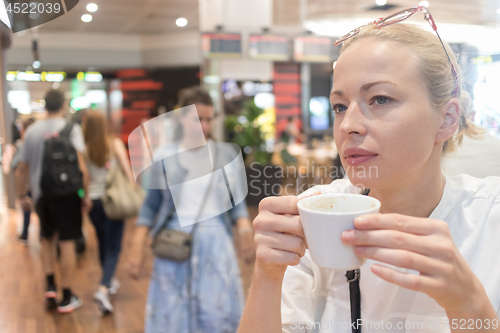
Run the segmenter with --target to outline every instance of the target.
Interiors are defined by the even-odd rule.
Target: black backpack
[[[40,183],[43,196],[62,196],[75,195],[79,194],[79,190],[83,189],[83,175],[79,168],[77,152],[71,142],[69,137],[73,127],[73,123],[68,123],[57,135],[45,140],[42,166],[41,183]]]

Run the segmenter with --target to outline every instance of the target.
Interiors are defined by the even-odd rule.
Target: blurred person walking
[[[84,152],[85,146],[80,126],[69,123],[62,117],[65,111],[65,99],[63,93],[57,90],[49,90],[45,97],[45,106],[48,113],[47,119],[36,122],[25,132],[25,140],[17,175],[17,189],[22,208],[26,209],[32,205],[26,191],[28,181],[32,193],[34,205],[40,222],[42,262],[47,281],[45,296],[47,304],[49,308],[57,306],[59,313],[69,313],[81,306],[82,302],[71,290],[76,263],[75,246],[75,239],[81,238],[82,210],[89,208],[90,202],[87,196],[87,171],[82,153]],[[63,297],[58,305],[56,301],[57,291],[54,275],[56,256],[56,245],[58,240],[60,251],[60,275]]]
[[[89,197],[92,201],[92,207],[89,216],[95,228],[99,246],[99,257],[102,270],[102,277],[94,298],[103,314],[113,313],[113,307],[108,296],[115,294],[120,285],[119,281],[113,277],[121,249],[121,245],[124,226],[124,220],[113,220],[106,215],[103,205],[102,199],[105,193],[107,175],[111,167],[118,165],[122,168],[129,179],[134,183],[134,179],[124,143],[118,138],[111,135],[106,118],[100,111],[89,111],[84,115],[82,125],[84,138],[86,146],[86,150],[84,155],[89,174]]]
[[[188,194],[201,189],[193,188],[188,182],[182,182],[178,205],[174,207],[173,194],[170,188],[164,190],[154,189],[149,190],[137,221],[128,264],[130,274],[134,277],[138,277],[144,254],[144,244],[150,230],[156,235],[164,228],[190,233],[197,226],[192,235],[191,256],[185,261],[166,260],[155,255],[146,308],[145,333],[173,332],[180,333],[203,332],[210,333],[235,332],[242,313],[244,298],[237,258],[232,239],[232,227],[235,223],[237,228],[239,252],[245,260],[250,261],[254,258],[253,230],[249,219],[246,205],[244,201],[234,207],[227,212],[194,224],[181,227],[178,212],[191,211],[190,218],[194,219],[198,210],[198,217],[203,207],[218,213],[225,200],[221,191],[218,195],[205,195],[205,201],[200,205]],[[184,175],[184,180],[198,166],[206,161],[199,157],[202,148],[190,149],[204,144],[205,139],[209,146],[219,146],[214,154],[225,161],[231,153],[229,144],[215,143],[211,138],[212,123],[214,116],[213,102],[208,92],[198,88],[191,88],[183,93],[180,103],[181,107],[195,104],[196,108],[180,116],[181,138],[161,152],[174,157],[169,165],[171,173]],[[201,124],[203,134],[200,138],[194,134]],[[174,153],[182,150],[182,154]]]
[[[34,123],[36,119],[29,118],[22,122],[22,127],[20,133],[20,139],[15,142],[15,151],[14,155],[10,164],[10,170],[11,170],[17,173],[17,168],[21,159],[23,145],[24,143],[24,136],[28,127]],[[23,228],[21,233],[18,237],[18,241],[25,245],[29,245],[28,240],[28,230],[30,222],[31,212],[31,206],[23,207]],[[31,198],[31,193],[28,186],[26,190],[27,195]]]

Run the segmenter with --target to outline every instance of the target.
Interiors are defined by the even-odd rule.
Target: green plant
[[[258,117],[264,113],[263,109],[256,106],[252,99],[244,103],[243,107],[238,115],[230,115],[226,117],[225,124],[229,141],[238,145],[241,149],[244,155],[247,166],[253,162],[257,162],[263,165],[269,165],[271,160],[272,154],[266,150],[266,143],[264,138],[264,134],[258,121]]]

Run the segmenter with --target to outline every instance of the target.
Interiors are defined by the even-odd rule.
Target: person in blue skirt
[[[138,217],[127,264],[129,272],[133,277],[138,277],[143,259],[146,240],[151,234],[156,236],[164,227],[188,233],[196,226],[193,238],[190,258],[181,262],[166,259],[155,256],[146,306],[145,333],[192,333],[196,332],[217,333],[234,333],[238,327],[244,304],[244,296],[238,262],[233,240],[233,226],[236,226],[238,238],[237,242],[240,255],[246,262],[253,261],[255,254],[252,225],[249,218],[245,201],[232,206],[225,186],[214,186],[209,195],[203,199],[190,195],[200,191],[193,182],[183,181],[179,192],[169,186],[165,189],[150,189]],[[190,149],[197,146],[197,140],[203,141],[220,163],[226,165],[236,155],[230,144],[216,142],[211,139],[212,122],[214,118],[213,102],[208,92],[196,87],[184,91],[180,103],[181,107],[196,105],[179,117],[180,131],[179,139],[171,144],[159,149],[163,156],[170,156],[167,168],[167,179],[170,174],[180,175],[179,180],[195,179],[198,167],[207,163],[202,148]],[[233,181],[229,180],[230,185],[244,187],[246,180]],[[236,193],[243,193],[244,189],[231,187],[234,200]],[[196,126],[201,126],[204,137],[194,134]],[[209,187],[221,183],[221,179],[211,179]],[[235,173],[226,177],[244,177],[244,174]],[[202,219],[197,216],[200,206],[203,206]],[[233,207],[226,211],[223,207]],[[195,219],[202,222],[193,223]]]

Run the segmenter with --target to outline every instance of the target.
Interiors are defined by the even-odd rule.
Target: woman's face
[[[417,59],[406,46],[394,41],[384,41],[367,38],[355,42],[346,49],[339,58],[335,67],[331,103],[335,112],[334,137],[342,162],[352,183],[373,188],[401,184],[421,176],[427,171],[439,164],[442,146],[436,140],[439,129],[443,123],[443,117],[433,109],[430,103],[426,85],[418,74]]]
[[[203,132],[204,138],[207,139],[210,137],[212,127],[212,123],[214,118],[214,110],[213,106],[206,105],[202,104],[196,104],[196,110],[192,108],[183,116],[180,119],[183,129],[183,137],[188,135],[192,136],[198,133],[199,125],[200,123]]]

